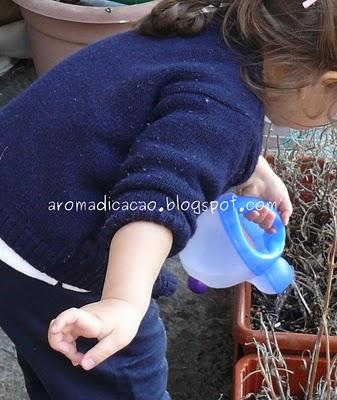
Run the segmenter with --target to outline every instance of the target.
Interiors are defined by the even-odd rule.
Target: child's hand
[[[137,332],[144,314],[138,307],[123,300],[115,299],[107,299],[92,303],[80,308],[71,308],[58,315],[50,324],[48,334],[49,345],[55,350],[61,352],[69,358],[75,366],[80,364],[83,369],[87,370],[91,369],[99,364],[109,357],[129,344],[135,336]],[[76,339],[81,336],[88,338],[96,338],[100,341],[84,355],[76,350]]]
[[[241,195],[248,196],[258,197],[268,201],[274,203],[281,215],[284,224],[287,225],[293,209],[289,196],[287,188],[279,177],[273,172],[268,163],[264,158],[260,157],[256,170],[250,179],[244,184],[238,187]],[[260,211],[254,211],[247,216],[248,219],[260,225],[266,232],[271,233],[275,232],[273,225],[275,218],[273,212],[266,208],[264,208]]]
[[[261,198],[270,202],[274,202],[281,215],[284,224],[287,225],[292,212],[292,204],[291,204],[288,192],[283,182],[275,174],[275,179],[267,181],[256,181],[254,185],[248,186],[241,191],[242,195],[247,196],[252,196]],[[254,211],[247,215],[248,219],[258,224],[268,233],[274,233],[275,229],[273,226],[275,218],[274,213],[265,207],[260,211]]]

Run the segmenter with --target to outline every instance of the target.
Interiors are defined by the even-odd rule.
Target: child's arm
[[[52,348],[63,353],[76,365],[80,364],[85,369],[91,369],[130,343],[136,334],[149,303],[154,282],[172,246],[172,234],[169,229],[156,223],[141,221],[124,225],[114,236],[111,243],[108,267],[101,302],[89,304],[79,309],[74,308],[64,311],[51,323],[49,331],[49,342]],[[266,161],[261,156],[253,176],[245,183],[237,187],[244,195],[258,196],[270,201],[275,201],[282,213],[283,220],[286,224],[292,212],[292,208],[287,190],[281,180],[271,169]],[[99,343],[84,355],[76,351],[76,339],[80,336],[99,339]],[[274,219],[272,214],[267,211],[251,213],[250,218],[267,230],[271,228]],[[93,360],[94,364],[87,363],[89,358]]]
[[[254,173],[247,182],[235,188],[239,190],[241,195],[259,197],[271,202],[275,202],[275,204],[281,214],[284,224],[287,225],[293,210],[287,189],[282,181],[273,171],[266,160],[261,156],[260,156]],[[272,227],[275,218],[273,213],[266,208],[265,208],[259,212],[255,211],[249,214],[248,218],[253,221],[259,224],[262,228],[271,233],[274,231]]]
[[[104,297],[101,301],[76,309],[67,310],[59,315],[49,329],[49,342],[54,349],[63,352],[62,343],[67,346],[65,353],[75,363],[81,363],[83,368],[88,369],[81,354],[76,353],[75,344],[78,336],[97,338],[99,343],[87,352],[97,364],[127,345],[136,334],[150,297],[154,280],[167,255],[173,256],[182,250],[195,230],[197,215],[193,207],[215,199],[225,190],[241,182],[253,172],[261,147],[264,109],[259,104],[255,104],[256,98],[252,96],[247,113],[228,106],[226,91],[221,91],[213,96],[208,95],[213,89],[212,83],[198,81],[196,92],[191,87],[191,79],[185,79],[181,81],[172,81],[162,89],[148,122],[131,147],[119,170],[118,179],[109,192],[115,203],[130,206],[109,212],[100,233],[103,242],[113,243],[104,292]],[[177,201],[189,207],[170,206]],[[172,233],[170,240],[162,225]],[[144,204],[133,210],[130,204]],[[139,226],[145,227],[141,232],[134,230]],[[144,221],[141,226],[134,221]]]
[[[79,308],[71,308],[61,313],[50,325],[48,339],[51,347],[67,356],[75,366],[79,364],[86,370],[91,369],[130,343],[135,336],[148,307],[150,301],[153,285],[162,265],[167,257],[172,245],[172,233],[164,226],[150,222],[132,222],[124,226],[116,233],[112,240],[106,277],[101,301],[89,304]],[[98,339],[99,343],[87,352],[85,359],[83,354],[76,351],[76,341],[79,336]],[[90,363],[91,358],[95,364]]]

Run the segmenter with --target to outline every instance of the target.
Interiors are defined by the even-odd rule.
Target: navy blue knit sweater
[[[195,230],[197,214],[191,207],[184,211],[178,208],[167,210],[168,201],[195,203],[213,200],[229,188],[247,180],[254,170],[261,147],[264,111],[261,103],[246,87],[240,78],[239,65],[232,53],[224,44],[218,27],[214,24],[199,36],[158,39],[132,32],[109,38],[78,52],[36,82],[21,95],[0,111],[0,237],[33,266],[61,281],[94,291],[101,291],[104,280],[109,244],[114,233],[125,224],[139,220],[153,221],[166,226],[173,232],[174,242],[170,255],[175,255],[182,249]],[[171,291],[166,276],[161,276],[161,294]]]

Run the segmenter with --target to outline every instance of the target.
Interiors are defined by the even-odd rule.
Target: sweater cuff
[[[177,254],[183,249],[195,230],[195,226],[191,227],[186,217],[184,212],[179,209],[173,199],[160,192],[149,190],[145,191],[130,191],[122,194],[115,199],[110,201],[110,211],[103,229],[103,234],[106,240],[110,242],[114,234],[123,226],[129,223],[139,221],[144,221],[153,222],[165,226],[172,232],[173,238],[173,242],[168,258]]]

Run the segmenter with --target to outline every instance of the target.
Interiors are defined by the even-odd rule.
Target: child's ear
[[[337,86],[337,71],[328,71],[321,76],[320,81],[321,85],[325,88],[331,88]]]

